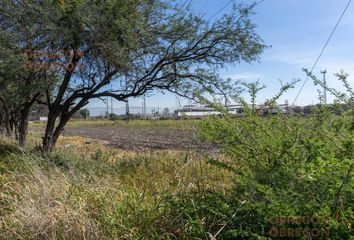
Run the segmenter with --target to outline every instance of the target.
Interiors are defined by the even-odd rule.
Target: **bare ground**
[[[211,144],[203,143],[198,139],[196,130],[192,128],[185,129],[175,128],[160,128],[145,126],[140,126],[136,127],[127,125],[125,126],[80,126],[75,125],[71,126],[67,126],[63,132],[63,136],[79,136],[87,138],[107,141],[111,147],[136,151],[149,149],[154,150],[163,150],[167,149],[176,150],[196,150],[212,152],[217,151],[215,146]],[[33,131],[38,132],[42,132],[45,128],[37,126],[30,129]]]

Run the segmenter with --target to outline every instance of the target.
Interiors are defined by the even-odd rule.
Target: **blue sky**
[[[262,38],[266,44],[272,46],[262,54],[260,61],[249,64],[243,63],[236,66],[231,66],[220,72],[220,76],[249,81],[258,80],[268,87],[259,95],[259,103],[273,96],[280,86],[279,80],[286,82],[295,79],[301,79],[297,86],[280,99],[280,103],[286,100],[292,103],[302,83],[306,77],[301,68],[311,68],[348,1],[349,0],[266,0],[254,9],[256,13],[252,18],[257,27],[256,31]],[[354,2],[349,7],[335,33],[313,72],[319,76],[321,70],[327,69],[327,85],[341,89],[333,74],[342,69],[351,74],[350,81],[354,87]],[[193,0],[192,5],[193,11],[208,18],[213,15],[229,1],[227,0]],[[173,109],[188,102],[171,94],[156,94],[147,98],[147,106],[163,108],[168,107]],[[317,89],[309,79],[302,92],[296,101],[296,105],[304,105],[318,102]],[[142,99],[130,99],[133,111],[140,111]],[[124,103],[114,102],[115,113],[123,113]],[[99,101],[94,101],[89,104],[89,108],[106,106]],[[216,19],[230,10],[231,4],[215,17]],[[328,96],[329,102],[333,100],[332,96]],[[254,2],[245,0],[244,4]]]

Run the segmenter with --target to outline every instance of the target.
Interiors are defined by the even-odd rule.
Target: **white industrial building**
[[[175,113],[177,118],[187,117],[194,118],[200,118],[211,115],[221,115],[223,114],[219,111],[215,110],[214,108],[202,106],[201,107],[189,105],[187,106],[186,106],[181,109],[176,110]],[[231,105],[227,106],[227,110],[228,109],[230,114],[237,115],[241,115],[242,113],[242,106],[240,105]]]
[[[175,116],[178,118],[188,117],[191,118],[202,118],[211,115],[221,115],[223,114],[219,111],[218,111],[211,107],[205,106],[201,106],[187,105],[189,106],[184,106],[184,107],[175,111]],[[289,109],[289,107],[287,103],[285,104],[281,104],[274,108],[270,108],[267,106],[261,105],[257,105],[256,108],[259,115],[274,114],[284,114],[288,113]],[[231,115],[237,116],[241,116],[243,115],[244,107],[241,105],[229,105],[225,107]]]

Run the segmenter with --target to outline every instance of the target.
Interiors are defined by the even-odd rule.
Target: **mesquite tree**
[[[0,42],[0,58],[1,62],[0,71],[0,104],[3,109],[3,117],[7,135],[9,135],[8,126],[11,122],[15,127],[19,144],[22,148],[25,145],[27,133],[30,110],[34,103],[44,95],[44,91],[48,86],[47,82],[54,77],[46,69],[40,68],[34,63],[39,64],[45,60],[39,53],[48,47],[48,43],[43,36],[41,25],[38,21],[41,17],[41,12],[37,11],[33,4],[29,2],[8,1],[6,0],[0,3],[0,11],[2,14],[0,20],[0,29],[1,33]],[[38,54],[29,54],[34,52]],[[11,118],[6,116],[11,115]]]
[[[52,91],[45,91],[46,98],[37,101],[48,106],[48,120],[43,139],[43,151],[51,151],[66,124],[75,113],[95,98],[112,97],[120,101],[125,101],[130,97],[136,97],[153,90],[169,91],[182,96],[192,98],[206,91],[210,93],[223,93],[229,88],[229,82],[220,78],[216,72],[228,64],[235,64],[243,61],[250,62],[256,60],[266,47],[255,31],[255,27],[250,20],[253,5],[247,6],[235,5],[232,12],[214,21],[209,21],[193,13],[188,7],[182,8],[166,0],[155,0],[143,1],[139,0],[111,1],[80,0],[66,1],[42,0],[33,2],[31,6],[40,14],[36,22],[41,30],[40,39],[48,44],[46,49],[64,52],[60,56],[56,56],[53,62],[57,67],[46,71],[56,75],[58,80],[48,82],[48,89]]]
[[[17,117],[17,110],[19,107],[18,91],[21,90],[17,85],[12,76],[15,72],[16,67],[18,63],[18,60],[15,55],[13,46],[9,43],[11,42],[9,35],[4,31],[0,31],[0,124],[2,129],[6,134],[7,136],[11,136],[14,131],[17,138],[17,128],[18,124]]]

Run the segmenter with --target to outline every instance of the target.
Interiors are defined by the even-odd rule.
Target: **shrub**
[[[352,175],[354,154],[354,138],[352,108],[339,115],[333,114],[329,107],[319,106],[313,116],[307,118],[295,115],[282,115],[266,117],[261,117],[245,104],[246,112],[245,116],[241,118],[232,118],[223,107],[215,106],[225,114],[221,117],[211,116],[201,124],[201,132],[200,137],[206,141],[211,141],[219,145],[222,153],[230,160],[210,159],[209,163],[231,171],[234,175],[233,188],[226,201],[230,209],[237,209],[236,217],[224,221],[225,227],[219,235],[225,239],[231,234],[234,239],[260,239],[266,237],[271,237],[270,232],[271,228],[330,228],[330,239],[349,239],[352,233],[351,224],[353,220],[352,200],[354,195]],[[301,217],[311,216],[329,220],[324,224],[320,225],[310,224],[276,224],[269,220],[276,216]],[[201,213],[198,218],[208,220],[208,214]],[[214,210],[220,213],[224,212],[223,204]],[[323,240],[329,236],[322,235]],[[252,89],[260,89],[254,85]],[[251,97],[255,101],[255,94]],[[204,223],[205,227],[211,223]]]

